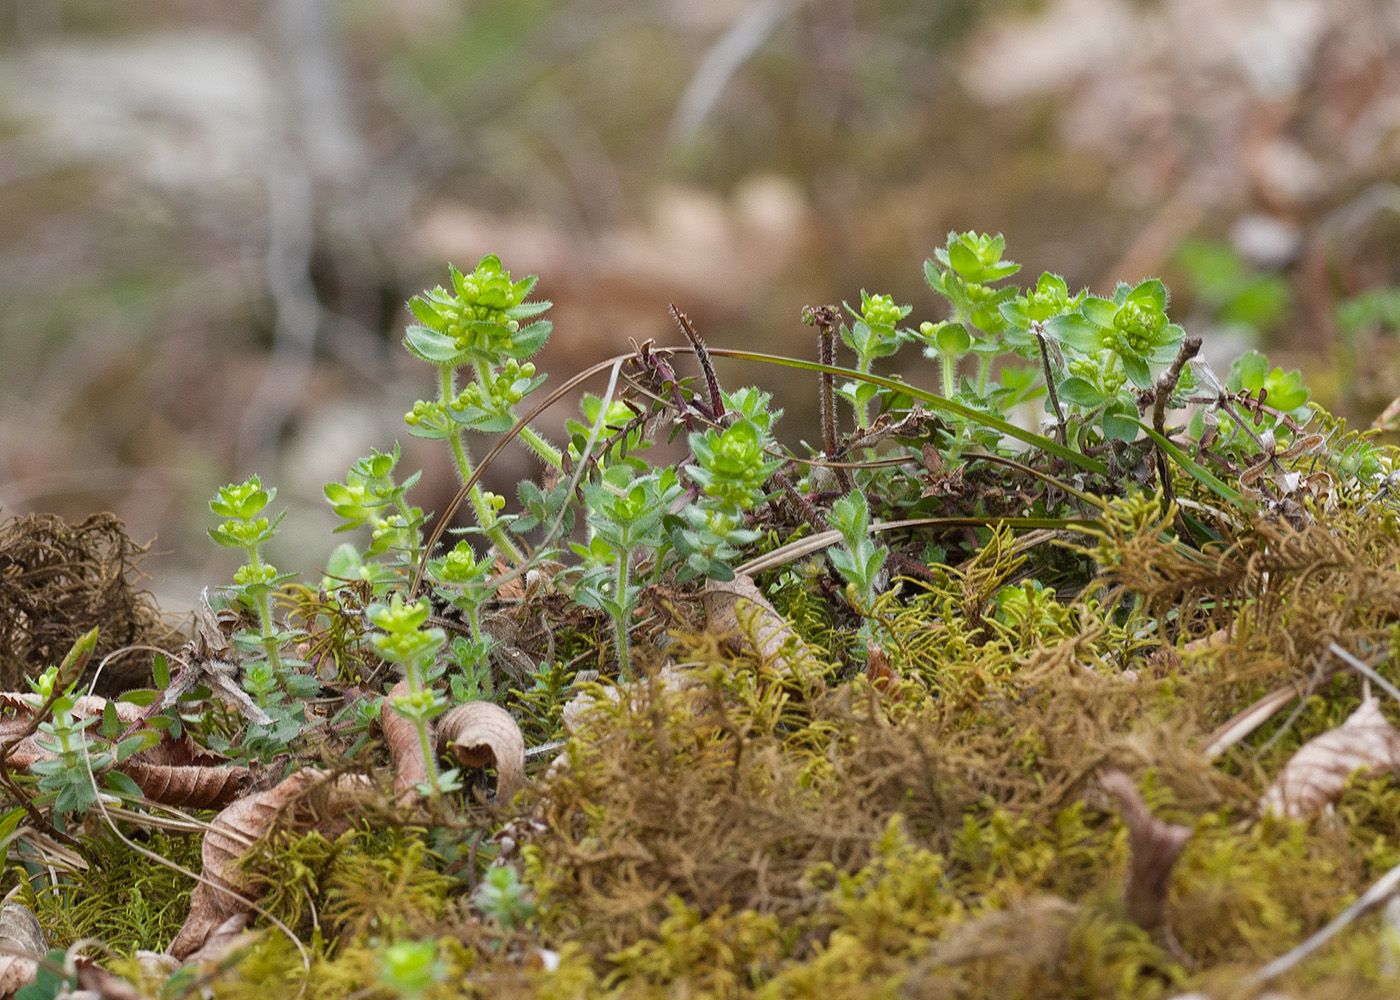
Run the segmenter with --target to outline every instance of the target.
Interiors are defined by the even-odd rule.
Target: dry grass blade
[[[458,762],[465,767],[481,768],[494,763],[497,771],[496,800],[503,803],[524,783],[525,750],[523,736],[517,723],[506,710],[492,703],[478,701],[465,703],[450,710],[441,718],[438,729],[440,744],[451,747]]]
[[[1359,770],[1392,771],[1400,773],[1400,733],[1383,717],[1378,699],[1369,696],[1342,725],[1312,739],[1297,751],[1260,800],[1260,810],[1294,818],[1308,816],[1340,798],[1350,775]]]

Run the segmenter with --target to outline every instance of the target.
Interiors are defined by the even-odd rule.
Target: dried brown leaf
[[[249,914],[243,911],[228,918],[211,932],[201,947],[186,957],[185,962],[201,967],[201,971],[220,966],[231,956],[245,948],[261,937],[261,932],[250,932],[245,930]]]
[[[1190,827],[1166,823],[1152,815],[1137,785],[1122,771],[1108,770],[1099,777],[1101,785],[1117,799],[1120,813],[1128,828],[1131,857],[1125,892],[1125,902],[1129,918],[1145,930],[1153,931],[1164,927],[1168,892],[1173,866],[1193,832]]]
[[[438,729],[440,745],[450,746],[459,763],[465,767],[480,768],[494,763],[497,771],[496,801],[504,803],[524,781],[525,746],[519,726],[506,710],[489,702],[474,701],[465,703],[450,710],[441,718]]]
[[[243,766],[166,765],[146,763],[139,755],[117,765],[117,769],[131,778],[147,798],[164,805],[194,808],[223,808],[245,793],[254,780],[254,772]]]
[[[802,649],[806,646],[789,623],[763,595],[750,576],[740,573],[728,582],[707,580],[702,597],[710,630],[722,636],[738,636],[756,649],[763,658],[783,670],[791,669],[791,662],[785,654],[795,649]]]
[[[304,767],[270,789],[245,797],[222,810],[213,822],[213,829],[206,833],[202,851],[204,881],[196,885],[191,897],[190,914],[168,951],[181,960],[202,946],[222,923],[249,910],[249,898],[261,892],[255,878],[239,872],[236,863],[254,842],[267,833],[276,815],[326,778],[324,772]],[[292,815],[287,828],[306,832],[315,829],[331,840],[348,827],[347,815],[357,792],[369,787],[367,777],[343,774],[326,784],[326,800],[308,816]]]
[[[667,660],[656,673],[640,680],[606,685],[601,688],[603,697],[614,704],[630,690],[641,684],[655,684],[678,692],[704,690],[704,682],[692,671],[680,667],[673,661]],[[578,734],[583,726],[583,720],[600,700],[592,691],[585,689],[572,697],[562,708],[561,720],[566,731],[572,735]]]
[[[394,711],[391,703],[395,697],[409,694],[410,690],[407,680],[400,680],[390,691],[381,706],[380,727],[389,751],[394,772],[394,791],[396,800],[401,804],[408,804],[418,797],[417,785],[428,780],[427,763],[424,759],[419,731],[413,723]],[[433,733],[430,724],[430,741]]]
[[[1351,774],[1363,770],[1400,772],[1400,733],[1385,718],[1375,697],[1368,697],[1342,725],[1310,740],[1297,751],[1261,798],[1260,811],[1296,818],[1307,816],[1339,799]]]
[[[76,966],[78,990],[83,992],[74,995],[90,996],[99,1000],[150,1000],[139,989],[126,980],[115,975],[90,960],[80,958]]]
[[[42,928],[33,913],[24,905],[6,901],[0,909],[0,963],[0,996],[10,996],[18,989],[32,982],[37,970],[37,960],[46,954],[47,944]]]

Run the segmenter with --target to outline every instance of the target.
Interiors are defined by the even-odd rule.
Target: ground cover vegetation
[[[27,643],[9,640],[0,753],[7,897],[2,924],[4,986],[32,1000],[78,985],[101,996],[519,997],[1084,996],[1389,996],[1400,979],[1400,788],[1400,732],[1393,728],[1400,565],[1392,452],[1311,403],[1300,378],[1249,352],[1218,373],[1169,313],[1167,288],[1151,278],[1097,297],[1048,272],[1022,285],[1001,237],[954,232],[924,267],[946,319],[913,322],[914,307],[878,293],[804,311],[817,361],[709,346],[678,309],[681,347],[646,344],[551,387],[529,360],[551,334],[548,308],[494,256],[413,299],[403,346],[428,367],[431,392],[404,416],[408,432],[449,449],[471,525],[419,508],[397,444],[381,443],[324,490],[348,540],[320,555],[319,577],[283,571],[263,555],[281,522],[274,486],[252,476],[213,497],[211,540],[246,557],[230,583],[210,586],[189,641],[173,644],[129,588],[134,553],[92,526],[16,518],[1,580],[28,582]],[[748,361],[758,381],[810,378],[821,416],[796,454],[777,444],[778,411],[763,388],[721,386],[714,358]],[[527,447],[544,471],[507,499],[479,486],[482,469],[509,446]],[[591,388],[563,441],[536,430],[538,414],[585,383]],[[880,371],[901,349],[936,361],[935,390]],[[105,670],[149,663],[149,680],[112,686]]]

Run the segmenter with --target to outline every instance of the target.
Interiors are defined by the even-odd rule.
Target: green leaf
[[[104,783],[108,789],[125,798],[138,800],[144,798],[144,792],[128,774],[113,770],[106,773],[103,777]]]
[[[1241,355],[1232,363],[1226,386],[1232,391],[1247,390],[1253,392],[1264,386],[1268,371],[1268,363],[1266,357],[1260,352],[1251,350]]]
[[[971,336],[961,324],[955,323],[940,324],[936,334],[936,342],[939,353],[948,356],[960,356],[968,351],[972,342]]]
[[[1164,283],[1158,278],[1143,280],[1128,293],[1127,300],[1153,306],[1157,311],[1165,311],[1168,304],[1168,295]]]
[[[421,325],[410,325],[405,332],[404,344],[415,357],[433,364],[450,364],[458,362],[464,355],[453,338]]]
[[[966,280],[970,282],[980,282],[980,276],[983,269],[983,264],[977,253],[961,239],[957,239],[950,244],[948,248],[949,259],[953,270]]]
[[[99,731],[104,739],[113,740],[120,734],[122,727],[114,702],[109,701],[104,704],[102,719]]]
[[[1101,329],[1076,312],[1054,317],[1046,323],[1045,328],[1048,333],[1063,345],[1082,355],[1091,355],[1102,349],[1103,343]]]
[[[152,668],[155,685],[162,690],[170,685],[170,673],[167,658],[164,653],[156,653],[153,658]]]
[[[1061,400],[1085,408],[1093,408],[1103,403],[1106,397],[1087,380],[1077,377],[1068,377],[1057,385],[1057,394]]]
[[[1136,355],[1129,353],[1119,355],[1127,375],[1139,389],[1149,389],[1152,385],[1152,378],[1150,370],[1146,362]]]
[[[511,336],[509,344],[503,352],[507,357],[522,360],[530,357],[542,347],[552,332],[552,321],[542,320],[523,328]]]
[[[1080,308],[1081,315],[1089,322],[1097,326],[1107,328],[1112,327],[1120,307],[1117,303],[1100,297],[1090,296],[1085,299]]]
[[[118,761],[124,760],[128,757],[143,750],[152,748],[162,740],[160,734],[150,731],[141,731],[119,742],[116,746],[116,757]]]
[[[122,693],[117,700],[123,702],[144,707],[155,703],[161,696],[161,692],[149,689],[134,689]]]

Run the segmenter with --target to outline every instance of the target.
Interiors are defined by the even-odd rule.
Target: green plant
[[[550,302],[525,302],[538,279],[533,276],[514,282],[496,255],[484,257],[470,275],[451,268],[451,291],[439,286],[411,299],[409,305],[419,324],[408,327],[404,342],[410,353],[438,369],[438,398],[417,401],[404,419],[415,436],[448,441],[461,482],[472,482],[473,466],[463,438],[467,429],[490,434],[508,430],[516,423],[515,406],[546,381],[527,360],[545,343],[553,327],[547,319],[521,324],[547,311]],[[501,551],[519,560],[521,554],[504,532],[497,516],[498,503],[475,485],[468,494],[477,522]],[[556,469],[563,467],[561,451],[527,426],[521,429],[520,438],[541,459]],[[471,381],[459,390],[456,385],[457,372],[465,366],[471,373]]]
[[[520,929],[536,914],[536,905],[531,892],[520,880],[516,868],[507,864],[499,864],[490,868],[473,894],[473,900],[483,914],[496,920],[506,929]]]
[[[283,661],[282,647],[295,637],[293,633],[280,629],[272,613],[270,596],[278,586],[294,578],[295,574],[283,574],[262,558],[262,548],[274,537],[285,511],[270,521],[263,512],[276,495],[276,488],[264,489],[258,476],[251,476],[242,483],[221,487],[209,504],[210,512],[225,519],[208,533],[218,545],[244,552],[247,561],[235,571],[233,587],[227,590],[256,616],[257,633],[240,632],[234,636],[235,645],[246,651],[261,652],[261,660],[244,660],[245,685],[265,705],[268,694],[278,685],[291,693],[304,696],[315,690],[314,682],[309,689],[305,678],[288,670]]]
[[[100,776],[104,786],[117,796],[141,796],[140,789],[124,775],[108,770],[116,763],[158,742],[159,735],[147,730],[119,739],[122,727],[114,706],[108,704],[103,715],[77,716],[77,688],[83,672],[97,644],[98,629],[94,628],[78,639],[60,664],[29,680],[35,710],[48,716],[37,725],[36,745],[52,757],[35,761],[28,770],[39,779],[36,784],[40,794],[33,803],[37,806],[50,805],[56,814],[83,813],[95,803],[100,790],[93,780]],[[101,741],[88,739],[87,730],[100,722]]]
[[[445,697],[431,685],[441,671],[434,665],[434,655],[446,642],[446,634],[440,627],[423,628],[432,610],[427,599],[407,604],[401,594],[395,594],[389,604],[374,604],[366,611],[370,621],[382,631],[373,635],[370,641],[385,660],[400,666],[408,685],[408,692],[390,697],[391,710],[412,723],[419,734],[421,750],[428,774],[428,787],[424,793],[436,796],[459,787],[456,769],[441,774],[437,772],[433,742],[429,733],[428,722],[446,711],[449,706]]]
[[[881,571],[888,555],[887,547],[875,545],[870,536],[869,502],[862,491],[856,490],[833,504],[829,518],[830,525],[841,534],[841,546],[829,550],[829,558],[846,583],[851,604],[858,609],[869,610],[881,581]]]
[[[446,976],[446,967],[437,957],[437,947],[434,941],[423,940],[419,941],[397,941],[381,945],[377,955],[380,971],[380,983],[405,1000],[417,1000],[432,986]]]
[[[662,518],[682,492],[675,470],[667,469],[636,476],[632,466],[624,464],[606,468],[599,482],[586,485],[584,491],[590,537],[588,543],[572,545],[585,566],[578,582],[578,601],[606,612],[612,621],[616,655],[622,677],[630,676],[630,624],[641,590],[635,574],[647,554],[655,556],[667,541]],[[659,574],[660,560],[653,558],[652,574]]]

